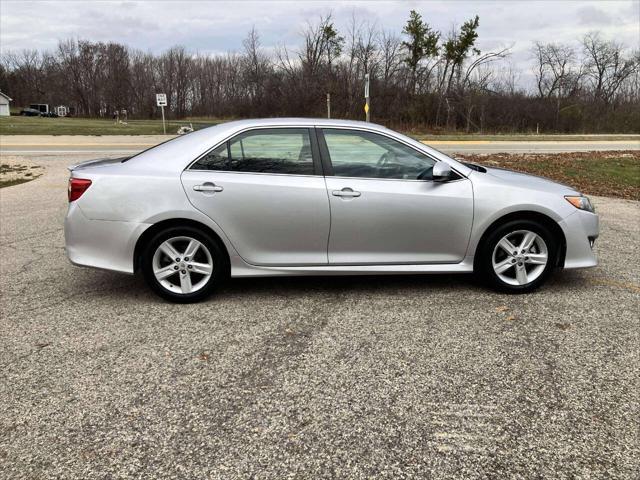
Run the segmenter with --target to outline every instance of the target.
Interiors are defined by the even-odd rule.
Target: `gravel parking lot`
[[[62,223],[66,209],[66,166],[90,156],[30,156],[31,161],[45,166],[44,175],[32,182],[0,190],[0,294],[0,479],[194,478],[637,478],[640,465],[640,319],[640,202],[594,198],[603,223],[598,248],[601,265],[593,270],[561,272],[539,292],[524,296],[506,296],[483,289],[466,276],[380,277],[233,280],[208,302],[194,305],[169,305],[150,294],[141,278],[73,267],[65,258]]]

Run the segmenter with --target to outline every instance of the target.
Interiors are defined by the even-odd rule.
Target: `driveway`
[[[640,202],[595,198],[603,227],[597,246],[601,265],[591,270],[562,272],[535,294],[511,297],[483,289],[466,276],[380,277],[233,280],[207,302],[194,305],[169,305],[149,293],[141,278],[71,266],[65,258],[62,224],[66,208],[66,166],[90,156],[30,156],[31,161],[45,165],[45,175],[32,182],[0,190],[0,479],[88,478],[303,478],[633,478],[640,468],[639,433]]]

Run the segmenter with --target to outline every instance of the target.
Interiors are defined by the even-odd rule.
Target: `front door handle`
[[[341,190],[333,190],[332,193],[333,197],[334,196],[346,198],[352,198],[361,196],[361,192],[355,191],[348,187],[346,187]]]
[[[201,185],[197,185],[193,186],[193,190],[195,191],[202,192],[220,192],[224,191],[222,186],[218,186],[212,183],[208,182],[207,182]]]

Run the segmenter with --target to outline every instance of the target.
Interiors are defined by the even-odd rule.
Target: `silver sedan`
[[[129,158],[92,161],[70,167],[69,208],[65,223],[66,252],[72,263],[132,274],[140,270],[151,288],[165,299],[180,302],[194,302],[207,296],[227,277],[321,275],[460,273],[474,272],[489,285],[506,292],[529,292],[542,284],[555,268],[582,268],[597,265],[593,247],[599,232],[598,219],[588,198],[571,188],[539,177],[459,162],[413,139],[377,125],[351,121],[304,119],[267,119],[229,122],[173,139]]]

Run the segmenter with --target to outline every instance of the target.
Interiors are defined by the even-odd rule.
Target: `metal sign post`
[[[365,74],[365,104],[364,108],[366,117],[366,122],[370,122],[370,104],[369,83],[369,73]]]
[[[331,112],[330,97],[330,93],[327,93],[327,97],[326,95],[327,101],[327,118],[330,119],[331,117]]]
[[[166,94],[162,93],[158,93],[157,95],[156,93],[156,98],[157,106],[161,107],[162,115],[163,127],[163,131],[166,136],[166,128],[164,111],[164,107],[167,106],[167,99]]]

